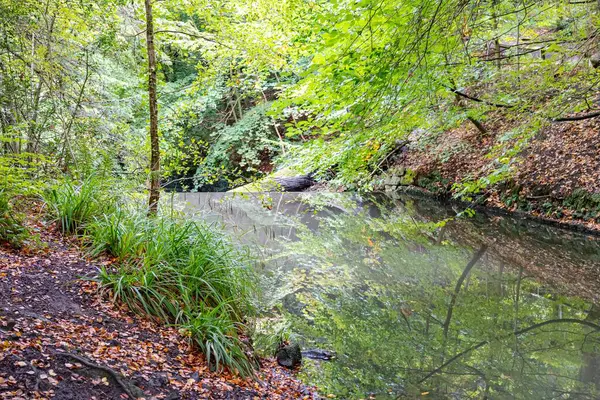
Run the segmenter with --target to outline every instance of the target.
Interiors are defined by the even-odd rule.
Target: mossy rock
[[[401,181],[401,185],[407,186],[412,185],[415,183],[416,177],[417,175],[415,171],[410,169],[406,169],[404,174],[402,177]]]
[[[246,185],[238,187],[229,191],[229,192],[240,193],[272,192],[278,192],[285,191],[286,182],[289,180],[304,180],[302,179],[313,180],[307,176],[303,175],[289,168],[284,168],[264,178]]]

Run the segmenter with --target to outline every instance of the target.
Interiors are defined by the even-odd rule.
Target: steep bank
[[[579,121],[547,123],[524,141],[522,133],[528,129],[527,121],[511,119],[506,113],[496,112],[485,121],[485,135],[468,120],[457,128],[438,134],[429,134],[425,131],[413,133],[404,147],[393,156],[384,167],[386,171],[374,179],[376,189],[392,192],[403,187],[416,186],[439,196],[460,198],[474,204],[499,208],[509,211],[523,212],[533,216],[571,224],[580,224],[590,229],[600,229],[600,119],[588,119]]]

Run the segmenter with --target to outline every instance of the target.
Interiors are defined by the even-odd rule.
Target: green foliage
[[[25,239],[29,236],[27,229],[23,224],[23,216],[15,210],[12,205],[8,194],[5,190],[0,188],[0,244],[7,243],[14,247],[20,247]]]
[[[432,173],[426,176],[419,177],[417,181],[418,186],[425,188],[433,193],[444,194],[447,190],[450,184],[449,180],[441,176],[438,171],[433,171]]]
[[[370,189],[387,156],[395,151],[399,140],[410,138],[416,147],[423,147],[427,138],[413,134],[423,130],[436,134],[462,125],[469,116],[485,123],[497,104],[511,117],[525,115],[526,125],[497,138],[495,152],[484,179],[466,184],[469,193],[508,177],[505,169],[525,148],[538,123],[568,112],[584,111],[594,103],[597,73],[586,60],[597,51],[593,40],[597,17],[593,4],[552,1],[520,7],[515,2],[410,0],[400,2],[291,0],[275,4],[268,0],[222,1],[217,5],[201,0],[183,2],[165,1],[154,5],[156,15],[160,117],[163,174],[169,187],[214,190],[259,178],[273,169],[274,160],[284,148],[286,155],[275,162],[333,178],[333,183],[351,189]],[[115,1],[73,3],[63,0],[15,5],[6,0],[0,2],[0,64],[4,66],[0,95],[2,154],[42,154],[64,171],[93,168],[102,156],[109,156],[116,171],[134,173],[147,169],[145,42],[139,33],[144,21],[141,9]],[[456,89],[480,101],[458,98],[451,90]],[[450,146],[439,158],[447,161],[454,149]]]
[[[578,217],[586,219],[591,218],[597,218],[600,214],[600,194],[596,193],[590,193],[583,189],[577,189],[563,201],[563,206],[564,206],[575,211]]]
[[[114,40],[118,21],[115,4],[111,1],[83,2],[74,3],[63,0],[51,0],[43,3],[27,1],[17,4],[12,1],[1,0],[0,5],[0,64],[2,68],[2,79],[0,83],[0,135],[3,140],[2,153],[17,155],[25,153],[48,156],[61,167],[66,168],[77,164],[78,159],[89,154],[97,143],[96,137],[107,137],[99,123],[102,119],[100,107],[94,110],[87,108],[98,99],[102,86],[99,79],[93,72],[98,60],[118,46]]]
[[[99,216],[89,223],[86,230],[90,244],[89,251],[92,256],[97,256],[103,253],[106,253],[118,258],[119,261],[128,261],[135,260],[142,257],[145,247],[143,231],[148,222],[145,218],[132,218],[128,216],[131,211],[127,211],[117,206],[113,212]]]
[[[364,1],[343,1],[307,6],[315,17],[310,29],[301,29],[295,37],[296,57],[299,79],[289,83],[274,108],[287,116],[292,110],[297,117],[288,122],[287,134],[295,136],[304,135],[316,139],[296,150],[289,163],[299,164],[307,170],[335,171],[337,175],[332,182],[343,187],[369,189],[373,175],[378,174],[379,162],[394,151],[394,141],[409,138],[415,147],[423,147],[428,135],[414,135],[423,130],[442,135],[444,131],[460,127],[470,117],[484,123],[492,112],[502,110],[509,122],[520,126],[497,138],[488,167],[482,175],[456,189],[461,196],[476,192],[509,178],[516,160],[543,123],[558,115],[592,108],[597,70],[589,67],[585,58],[598,51],[589,41],[597,20],[594,4],[569,4],[557,1],[530,4],[523,8],[511,2],[495,2],[415,0],[396,2]],[[451,142],[442,154],[440,158],[446,162],[452,149]],[[455,96],[454,88],[472,98]],[[568,43],[582,43],[579,48]]]
[[[230,317],[229,312],[222,310],[228,306],[225,302],[220,305],[211,309],[203,306],[198,310],[194,310],[194,314],[182,313],[178,324],[187,334],[191,343],[202,351],[211,366],[218,370],[222,364],[245,376],[253,375],[254,371],[258,366],[248,354],[250,350],[246,344],[240,339],[238,332],[245,328],[242,324],[235,322]]]
[[[197,169],[196,178],[199,184],[212,183],[223,175],[229,177],[232,185],[238,185],[253,177],[260,177],[270,169],[270,160],[280,152],[279,142],[273,139],[274,134],[271,119],[265,114],[269,104],[262,104],[253,108],[248,112],[236,123],[230,126],[225,126],[212,133],[212,145],[205,160]]]
[[[502,132],[490,132],[489,164],[452,187],[456,195],[469,199],[513,177],[519,156],[551,118],[586,110],[597,102],[598,71],[586,61],[597,49],[598,14],[594,3],[551,0],[524,4],[509,1],[429,0],[380,1],[376,0],[302,0],[174,1],[154,1],[156,17],[162,169],[168,188],[223,189],[268,174],[276,164],[312,173],[347,189],[368,190],[406,140],[421,150],[450,129],[460,128],[469,116],[486,123],[500,108],[510,127]],[[0,0],[0,216],[0,238],[18,242],[22,232],[10,202],[15,195],[43,192],[42,178],[51,176],[60,182],[43,193],[50,215],[64,233],[86,233],[92,254],[108,253],[119,259],[118,271],[102,271],[104,287],[132,308],[183,328],[214,365],[224,364],[248,374],[251,366],[239,338],[243,316],[249,312],[250,280],[245,260],[213,229],[177,216],[146,219],[145,211],[133,209],[117,201],[108,176],[121,176],[138,183],[147,176],[148,162],[145,40],[141,7],[119,1],[84,1],[50,0],[44,2]],[[402,239],[439,224],[416,224],[407,219],[392,218],[391,222],[347,223],[349,240],[363,245],[382,232]],[[324,267],[345,251],[337,235],[307,236],[307,240],[325,261]],[[585,213],[599,208],[597,198],[576,192],[565,202]],[[384,245],[355,253],[355,259],[367,259],[365,270],[380,263],[373,254],[383,248],[385,257],[396,256]],[[326,312],[309,302],[313,311],[333,320],[341,332],[350,325],[345,311]],[[432,159],[447,162],[469,148],[450,144]],[[405,331],[394,343],[409,354],[416,344]],[[450,184],[436,174],[416,182],[434,188]],[[372,323],[383,324],[397,314],[382,311],[374,314]],[[430,362],[439,343],[434,340],[425,356]],[[402,183],[413,184],[417,177],[408,170]],[[409,245],[426,246],[429,239],[417,238]],[[82,182],[60,176],[90,176]],[[406,251],[399,256],[414,261],[418,258]],[[356,339],[365,352],[368,340]],[[88,175],[99,167],[106,175]],[[454,262],[446,276],[456,276]],[[325,281],[335,288],[336,276]]]
[[[110,207],[114,200],[109,193],[111,192],[107,188],[110,184],[105,177],[95,175],[91,175],[81,182],[72,180],[68,178],[64,181],[56,184],[45,192],[43,196],[48,208],[49,215],[57,224],[61,232],[69,234],[80,233],[86,223],[92,222],[93,219],[102,215],[106,212],[110,212]]]
[[[122,301],[136,312],[153,316],[166,323],[174,324],[187,332],[190,340],[205,354],[209,363],[217,369],[224,365],[245,375],[251,374],[254,366],[252,361],[244,354],[246,349],[239,336],[244,328],[242,320],[253,312],[250,301],[254,286],[246,255],[234,249],[224,236],[209,226],[174,215],[149,218],[142,212],[122,208],[108,216],[100,216],[85,228],[90,250],[94,256],[103,252],[118,258],[120,266],[115,270],[102,269],[100,279],[104,289],[112,293],[114,300]]]

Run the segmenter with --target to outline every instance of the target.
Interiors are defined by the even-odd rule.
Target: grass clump
[[[124,303],[134,312],[150,316],[182,330],[190,342],[205,354],[208,364],[216,370],[225,366],[245,376],[252,375],[256,366],[240,335],[245,331],[244,318],[253,313],[251,299],[255,286],[247,255],[234,247],[221,232],[200,222],[184,218],[176,213],[148,217],[146,209],[138,210],[130,206],[132,202],[122,201],[115,188],[127,186],[93,174],[82,182],[67,181],[46,192],[44,196],[51,218],[56,221],[61,231],[68,234],[81,234],[92,256],[106,254],[116,258],[116,268],[102,268],[98,277],[103,291],[111,294],[113,300]]]
[[[226,366],[244,375],[251,375],[255,367],[239,334],[245,330],[243,323],[244,317],[252,313],[250,298],[255,287],[247,256],[234,248],[221,233],[202,223],[177,216],[160,216],[148,218],[144,212],[121,208],[108,215],[99,216],[85,228],[92,255],[106,253],[119,259],[119,268],[115,270],[101,269],[100,278],[103,289],[110,292],[115,300],[126,304],[135,312],[149,315],[183,330],[192,344],[198,347],[205,355],[209,365],[217,369]]]
[[[91,175],[81,182],[70,180],[66,180],[46,191],[43,196],[44,200],[48,207],[50,217],[57,223],[61,233],[72,234],[81,232],[85,224],[90,222],[96,217],[110,212],[109,207],[113,202],[110,195],[110,190],[106,180],[99,176],[95,175]]]

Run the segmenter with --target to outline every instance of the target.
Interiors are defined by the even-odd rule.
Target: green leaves
[[[8,244],[14,247],[20,247],[25,239],[30,235],[24,224],[24,217],[22,214],[15,211],[9,195],[5,189],[0,188],[0,244]]]

